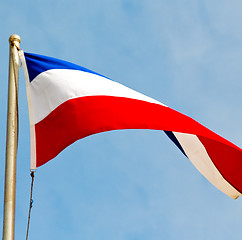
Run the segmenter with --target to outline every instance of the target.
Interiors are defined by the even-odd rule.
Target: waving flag
[[[21,60],[25,70],[30,118],[31,140],[31,169],[41,166],[56,156],[65,148],[77,140],[93,134],[112,130],[127,129],[143,129],[164,130],[167,135],[209,181],[226,194],[233,198],[240,196],[242,192],[242,150],[238,147],[208,129],[189,117],[176,111],[153,99],[113,81],[106,77],[82,67],[65,61],[44,56],[22,52]]]

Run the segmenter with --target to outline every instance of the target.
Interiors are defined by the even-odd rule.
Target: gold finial
[[[19,50],[20,46],[21,39],[19,35],[15,34],[12,34],[9,38],[9,42],[11,46],[16,46],[17,50]]]
[[[20,36],[16,34],[12,34],[9,38],[9,42],[12,43],[16,41],[19,43],[21,42],[21,40]]]

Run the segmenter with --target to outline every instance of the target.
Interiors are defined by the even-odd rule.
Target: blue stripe
[[[187,156],[185,152],[177,139],[172,131],[164,131],[166,135],[170,138],[181,151],[187,158]]]
[[[24,52],[26,53],[24,53],[28,70],[30,82],[37,76],[41,73],[51,69],[64,69],[79,70],[84,72],[88,72],[94,74],[104,77],[106,77],[95,72],[75,64],[65,61],[50,57]]]

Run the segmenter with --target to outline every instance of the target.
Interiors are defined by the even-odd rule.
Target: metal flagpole
[[[19,59],[18,52],[20,45],[21,38],[16,34],[12,34],[9,39],[10,48],[9,53],[9,69],[8,102],[7,125],[6,148],[5,178],[4,204],[3,230],[3,240],[14,240],[15,236],[15,207],[16,185],[16,161],[18,138],[18,89],[19,67]]]

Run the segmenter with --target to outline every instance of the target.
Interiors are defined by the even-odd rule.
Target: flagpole
[[[19,67],[19,59],[18,52],[20,45],[21,40],[19,36],[15,34],[10,36],[9,41],[10,46],[9,53],[9,72],[8,95],[7,131],[6,140],[6,151],[5,174],[5,180],[4,203],[3,231],[3,240],[14,240],[15,236],[15,207],[16,185],[16,162],[18,139],[18,89]]]

